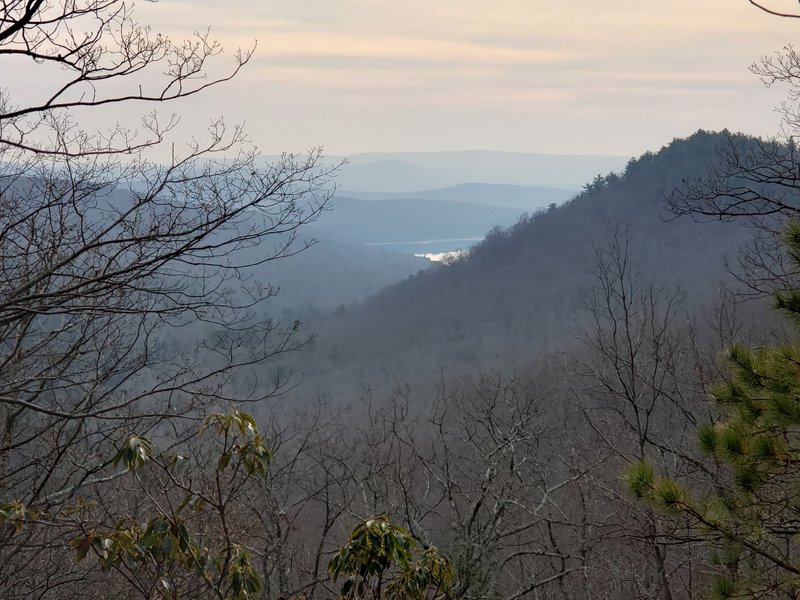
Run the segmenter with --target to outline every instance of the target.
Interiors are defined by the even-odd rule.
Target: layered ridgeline
[[[300,249],[310,242],[317,242],[288,261],[264,265],[253,275],[281,290],[268,307],[274,315],[286,320],[306,319],[320,312],[329,312],[336,307],[362,301],[385,287],[433,265],[427,260],[413,255],[434,255],[464,250],[482,239],[491,228],[512,226],[523,215],[563,202],[577,194],[575,190],[494,184],[462,184],[450,187],[413,192],[372,192],[366,193],[338,191],[316,220],[305,225],[299,233],[293,249]],[[253,255],[250,262],[255,262],[262,248],[242,249]]]
[[[287,261],[277,261],[257,268],[254,276],[280,290],[267,308],[273,315],[290,322],[296,319],[304,321],[318,313],[331,312],[337,307],[362,301],[385,287],[433,266],[429,260],[414,256],[449,252],[465,249],[482,239],[487,231],[496,226],[510,226],[523,214],[551,202],[554,196],[545,194],[534,188],[514,189],[510,195],[504,186],[484,185],[444,190],[431,190],[428,194],[448,196],[449,200],[386,194],[386,198],[370,200],[356,199],[337,194],[316,220],[304,226],[297,239],[292,251],[311,245]],[[263,247],[242,250],[252,255],[251,261],[255,262]],[[519,203],[516,207],[501,204],[507,199]],[[561,190],[562,199],[574,194]]]
[[[625,164],[627,157],[604,155],[562,155],[488,151],[483,150],[358,154],[347,157],[348,164],[340,172],[337,178],[338,189],[348,191],[371,192],[408,192],[453,186],[469,182],[523,186],[575,189],[597,174],[616,170]]]
[[[692,315],[715,302],[724,281],[732,282],[724,261],[736,263],[736,255],[752,234],[742,223],[696,222],[687,217],[676,218],[666,209],[665,198],[672,190],[710,168],[719,157],[719,149],[729,143],[729,134],[700,131],[688,138],[676,140],[655,153],[648,153],[629,162],[622,173],[595,178],[574,199],[524,217],[508,229],[496,228],[462,260],[447,266],[421,272],[320,324],[314,346],[305,353],[298,367],[312,383],[317,375],[330,373],[369,385],[396,375],[435,371],[443,367],[457,372],[526,362],[538,352],[576,339],[591,321],[586,301],[596,281],[596,254],[621,225],[630,233],[629,259],[644,281],[674,297],[674,310]],[[736,136],[737,142],[750,143],[747,137]]]
[[[432,200],[428,198],[392,198],[380,200],[360,200],[337,195],[332,202],[332,210],[322,215],[318,221],[310,225],[306,230],[320,239],[329,239],[366,248],[379,248],[407,254],[423,254],[465,249],[482,239],[487,230],[495,226],[508,226],[514,223],[526,209],[458,201]],[[486,197],[490,199],[494,197],[490,192]]]

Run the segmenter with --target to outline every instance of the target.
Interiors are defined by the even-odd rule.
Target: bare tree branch
[[[778,11],[767,7],[761,2],[754,0],[748,0],[750,4],[767,13],[776,16],[788,18],[800,18],[800,13],[793,13]]]

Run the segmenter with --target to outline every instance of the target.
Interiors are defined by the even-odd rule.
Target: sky
[[[755,60],[800,39],[800,20],[769,17],[743,0],[417,0],[392,1],[360,0],[251,1],[237,0],[161,0],[156,4],[136,3],[138,19],[178,39],[208,26],[227,51],[258,42],[255,57],[237,79],[211,92],[170,108],[181,113],[186,128],[198,127],[207,118],[221,114],[230,121],[245,122],[250,136],[266,154],[324,146],[328,154],[345,155],[361,152],[481,149],[543,153],[636,155],[700,128],[739,130],[760,135],[776,135],[781,121],[773,108],[785,98],[786,89],[766,88],[747,68]],[[771,0],[771,8],[800,9],[793,0]]]

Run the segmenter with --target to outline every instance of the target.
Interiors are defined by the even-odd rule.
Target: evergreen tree
[[[800,420],[800,339],[788,345],[751,348],[735,346],[728,351],[728,380],[711,391],[713,402],[719,410],[719,418],[699,430],[699,442],[703,451],[716,462],[723,474],[721,480],[702,489],[689,489],[672,480],[655,476],[652,467],[643,461],[634,465],[625,474],[632,493],[687,517],[698,536],[710,545],[712,559],[722,567],[713,592],[716,598],[797,598],[800,590]],[[775,306],[800,328],[800,288],[795,287],[777,292],[774,297]],[[784,231],[783,240],[794,266],[800,271],[800,221],[790,221]]]

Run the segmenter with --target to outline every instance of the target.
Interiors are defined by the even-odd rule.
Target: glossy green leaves
[[[328,571],[335,582],[344,577],[340,592],[341,597],[346,600],[379,599],[384,597],[393,600],[424,600],[428,598],[451,598],[453,593],[454,577],[450,562],[434,546],[428,546],[419,551],[418,544],[414,537],[402,528],[390,523],[386,516],[378,516],[363,521],[355,527],[348,542],[341,548],[329,563]]]

